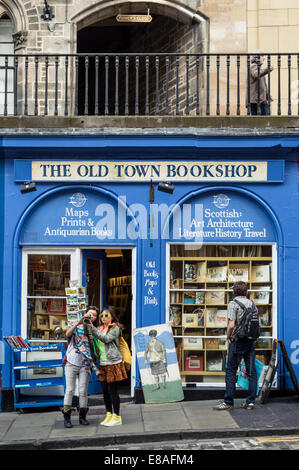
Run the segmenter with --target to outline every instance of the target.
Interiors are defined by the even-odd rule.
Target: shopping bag
[[[248,378],[246,374],[246,369],[245,362],[241,362],[240,369],[237,382],[237,385],[243,388],[248,390],[249,386],[249,382]],[[257,396],[259,392],[259,379],[262,373],[264,365],[263,363],[256,359],[255,360],[255,364],[257,376]]]

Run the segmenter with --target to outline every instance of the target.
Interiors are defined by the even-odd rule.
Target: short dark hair
[[[150,330],[149,332],[149,336],[151,336],[156,337],[157,335],[157,330]]]
[[[239,296],[247,296],[248,291],[248,287],[246,283],[242,281],[239,281],[235,283],[233,287],[233,291],[234,297]]]

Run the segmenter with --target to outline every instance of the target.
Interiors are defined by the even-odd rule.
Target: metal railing
[[[256,83],[251,83],[252,54],[153,54],[124,53],[116,54],[102,54],[41,55],[0,55],[0,116],[19,115],[31,116],[116,115],[129,115],[233,116],[246,116],[251,114],[292,115],[299,115],[299,54],[266,54],[263,65],[260,56],[256,60]],[[252,103],[252,94],[256,96],[254,107],[245,103]]]

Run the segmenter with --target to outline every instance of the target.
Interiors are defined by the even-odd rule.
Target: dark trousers
[[[255,365],[255,342],[250,340],[240,340],[229,343],[229,348],[226,371],[226,390],[224,398],[225,403],[232,405],[234,404],[234,397],[237,378],[236,372],[243,358],[246,366],[246,374],[249,380],[249,384],[248,395],[246,401],[248,403],[254,403],[257,392],[257,375]]]
[[[260,103],[260,115],[268,115],[270,114],[270,110],[269,105],[267,102],[262,102],[264,103]],[[250,103],[250,115],[258,115],[258,104],[256,103]]]
[[[112,383],[105,382],[101,382],[103,393],[104,402],[106,409],[107,412],[115,413],[115,414],[119,415],[120,409],[120,399],[118,391],[118,382],[110,382]]]

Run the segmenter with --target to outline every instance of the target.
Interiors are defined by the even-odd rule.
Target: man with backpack
[[[257,389],[257,375],[255,365],[255,352],[256,340],[259,336],[259,326],[258,311],[255,303],[247,298],[248,288],[245,282],[240,281],[235,283],[233,287],[233,291],[234,299],[228,304],[228,318],[227,337],[229,344],[226,371],[226,389],[223,401],[213,409],[220,410],[229,410],[233,408],[235,390],[237,378],[237,370],[243,358],[246,366],[246,373],[249,383],[248,395],[245,402],[240,407],[247,409],[253,409],[254,407]]]

